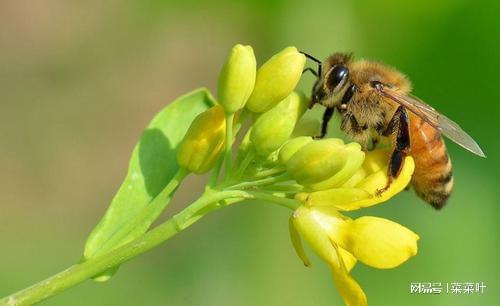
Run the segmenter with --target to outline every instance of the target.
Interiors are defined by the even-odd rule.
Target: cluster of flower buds
[[[179,165],[190,172],[199,174],[207,172],[212,168],[224,149],[226,114],[235,114],[246,107],[246,111],[254,113],[256,119],[252,129],[251,137],[259,154],[264,156],[279,149],[290,137],[298,120],[306,110],[308,102],[304,95],[293,92],[301,76],[305,61],[305,56],[294,47],[289,47],[272,57],[257,70],[255,57],[252,47],[239,44],[233,47],[220,73],[218,84],[218,105],[213,107],[199,115],[192,123],[177,152],[177,160]]]
[[[312,129],[303,127],[301,118],[310,102],[304,95],[295,91],[305,65],[305,57],[295,47],[288,47],[272,57],[258,69],[252,47],[237,45],[232,50],[222,70],[218,86],[219,105],[213,107],[198,116],[193,122],[179,148],[177,158],[180,166],[192,172],[203,173],[211,169],[224,148],[227,115],[243,112],[252,114],[252,123],[240,145],[238,155],[250,156],[251,160],[239,158],[234,166],[240,175],[232,175],[237,180],[248,180],[243,184],[233,182],[236,187],[251,186],[252,190],[264,186],[269,199],[278,198],[297,203],[290,220],[290,233],[294,247],[306,266],[311,265],[302,247],[302,237],[331,268],[334,280],[346,304],[360,306],[367,305],[366,297],[362,289],[349,273],[358,260],[367,265],[382,269],[396,267],[416,254],[418,236],[407,228],[386,219],[365,216],[354,220],[342,213],[372,206],[386,201],[401,191],[409,184],[414,168],[412,157],[406,157],[403,168],[398,177],[389,184],[388,172],[389,150],[378,150],[364,152],[358,143],[344,143],[342,139],[330,138],[315,141],[313,137],[320,131],[314,131],[306,135],[296,132]]]

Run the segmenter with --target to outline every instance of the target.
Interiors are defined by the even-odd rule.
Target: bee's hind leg
[[[384,188],[377,190],[377,195],[379,195],[388,189],[394,179],[398,177],[404,165],[404,161],[410,147],[409,119],[406,110],[401,106],[399,106],[392,118],[383,134],[387,136],[391,134],[395,131],[397,131],[395,148],[390,158],[388,170],[388,182]]]
[[[327,133],[329,121],[330,121],[332,117],[334,112],[334,108],[326,108],[324,113],[321,127],[321,134],[318,136],[313,137],[316,139],[321,139],[325,137]]]

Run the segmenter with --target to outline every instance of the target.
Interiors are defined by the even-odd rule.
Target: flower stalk
[[[226,113],[225,117],[226,121],[226,128],[225,149],[225,158],[224,156],[225,164],[225,172],[229,174],[230,173],[232,172],[232,155],[233,133],[233,127],[234,113]],[[226,179],[230,177],[230,175],[226,175]]]

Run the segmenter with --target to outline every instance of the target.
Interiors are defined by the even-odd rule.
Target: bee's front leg
[[[326,108],[324,113],[323,116],[322,124],[321,129],[321,134],[318,136],[313,137],[316,139],[321,139],[325,137],[327,133],[329,121],[330,121],[332,117],[334,112],[334,108]]]
[[[405,158],[410,147],[409,118],[406,110],[403,106],[399,106],[390,121],[386,129],[383,134],[384,136],[388,136],[395,131],[397,131],[395,147],[389,162],[388,173],[388,180],[387,185],[383,188],[377,191],[378,196],[389,188],[393,180],[399,176],[400,172],[403,167]]]

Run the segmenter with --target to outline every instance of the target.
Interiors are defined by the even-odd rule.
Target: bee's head
[[[349,66],[351,59],[351,54],[339,53],[335,53],[328,58],[323,64],[323,71],[314,85],[312,93],[312,104],[317,103],[330,107],[337,105],[340,101],[342,96],[349,84]]]

